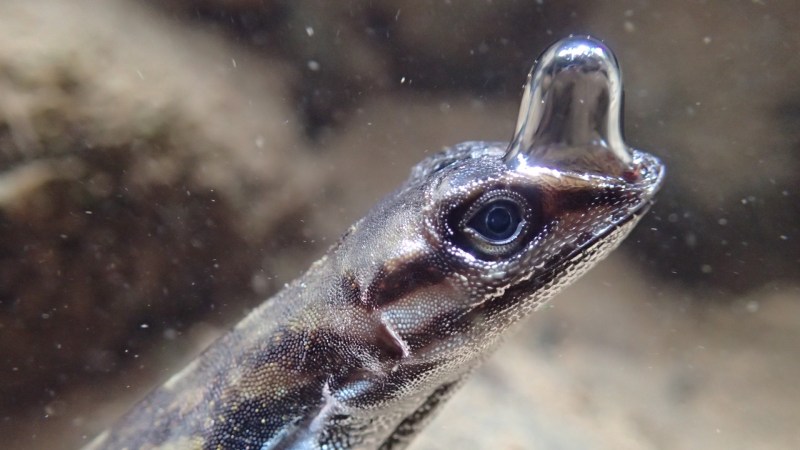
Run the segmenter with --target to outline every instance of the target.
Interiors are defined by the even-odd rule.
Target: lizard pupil
[[[496,243],[506,242],[517,234],[522,218],[518,206],[508,200],[497,200],[484,206],[473,218],[468,225],[489,242]]]
[[[493,206],[486,215],[486,228],[492,233],[499,237],[505,237],[511,230],[512,219],[510,211],[506,208],[502,206]]]

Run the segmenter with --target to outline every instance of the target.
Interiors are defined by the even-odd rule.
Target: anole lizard
[[[417,164],[408,180],[350,228],[335,246],[303,275],[248,316],[189,365],[149,395],[113,427],[96,438],[86,449],[393,449],[405,447],[474,368],[492,351],[505,331],[591,267],[621,242],[648,208],[663,179],[664,168],[656,158],[626,145],[621,134],[622,85],[615,57],[605,45],[589,37],[570,37],[555,44],[540,57],[529,76],[512,142],[469,142],[456,145]]]

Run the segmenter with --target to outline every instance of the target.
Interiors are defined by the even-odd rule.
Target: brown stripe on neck
[[[331,383],[331,388],[340,391],[346,390],[351,393],[348,400],[349,404],[365,407],[387,403],[406,394],[408,387],[422,379],[429,373],[439,368],[439,363],[435,361],[423,361],[412,363],[404,364],[400,370],[396,370],[382,375],[368,372],[361,372],[353,371],[345,377],[334,378]]]
[[[470,312],[459,317],[453,326],[469,326],[469,324],[489,317],[493,317],[513,307],[519,302],[524,300],[540,290],[566,272],[564,265],[575,263],[575,256],[580,253],[585,256],[596,245],[615,230],[629,222],[636,215],[630,214],[622,220],[616,222],[611,230],[601,235],[594,235],[589,232],[582,233],[574,246],[566,247],[549,260],[556,262],[540,274],[529,279],[518,283],[506,289],[502,296],[494,298],[479,305]]]
[[[502,296],[494,298],[483,303],[470,310],[448,310],[427,321],[425,327],[416,327],[411,331],[404,334],[405,341],[410,349],[411,354],[423,354],[428,352],[444,342],[452,339],[458,335],[472,335],[469,330],[475,327],[480,327],[489,318],[497,316],[503,312],[514,308],[517,303],[528,297],[530,293],[539,289],[554,278],[557,273],[553,272],[543,277],[527,280],[506,290]]]
[[[418,327],[403,336],[412,353],[422,353],[456,334],[465,333],[471,328],[484,322],[489,318],[494,317],[514,307],[533,293],[537,292],[561,274],[560,265],[556,265],[542,274],[523,281],[506,289],[502,296],[496,297],[486,301],[469,310],[448,310],[427,321],[425,327]],[[566,248],[552,260],[559,261],[565,261],[576,249]]]
[[[379,308],[397,301],[416,291],[435,285],[443,281],[447,275],[436,266],[430,254],[404,262],[389,269],[386,263],[381,267],[367,289],[366,294],[366,303],[372,308]]]
[[[334,296],[342,299],[344,303],[360,310],[353,311],[354,317],[359,317],[367,322],[362,323],[362,327],[352,327],[346,340],[373,347],[370,353],[376,355],[380,361],[396,361],[408,356],[409,350],[407,345],[392,324],[383,320],[378,307],[394,300],[388,299],[387,290],[399,296],[406,294],[411,291],[399,289],[398,280],[386,276],[387,270],[382,267],[379,272],[380,276],[369,285],[366,295],[362,295],[362,288],[355,275],[350,271],[346,271],[338,281],[337,291]],[[378,294],[377,298],[382,299],[382,303],[376,304],[374,300],[377,295],[369,293],[370,289]],[[416,285],[412,280],[410,286]],[[411,276],[412,279],[422,280]]]

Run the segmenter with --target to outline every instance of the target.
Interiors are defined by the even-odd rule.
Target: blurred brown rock
[[[195,317],[240,315],[244,307],[255,303],[270,289],[272,273],[261,273],[254,289],[254,276],[266,251],[303,253],[314,248],[301,240],[302,227],[293,226],[306,215],[309,198],[325,181],[307,159],[300,137],[300,127],[286,101],[286,79],[291,72],[277,62],[260,60],[202,33],[173,28],[169,22],[129,4],[117,2],[37,2],[11,1],[0,4],[0,342],[0,414],[49,401],[66,386],[85,383],[102,373],[112,372],[133,362],[156,338],[181,332]],[[282,232],[289,243],[278,243]]]

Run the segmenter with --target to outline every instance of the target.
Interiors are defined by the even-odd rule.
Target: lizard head
[[[466,142],[432,156],[415,166],[407,183],[358,226],[375,240],[363,235],[357,240],[383,262],[366,293],[374,294],[371,300],[413,360],[451,362],[451,369],[490,346],[504,330],[592,267],[622,241],[648,208],[663,179],[664,168],[658,159],[626,145],[621,132],[622,87],[618,65],[611,51],[600,42],[589,37],[570,37],[555,44],[541,56],[529,75],[515,133],[510,143]]]

